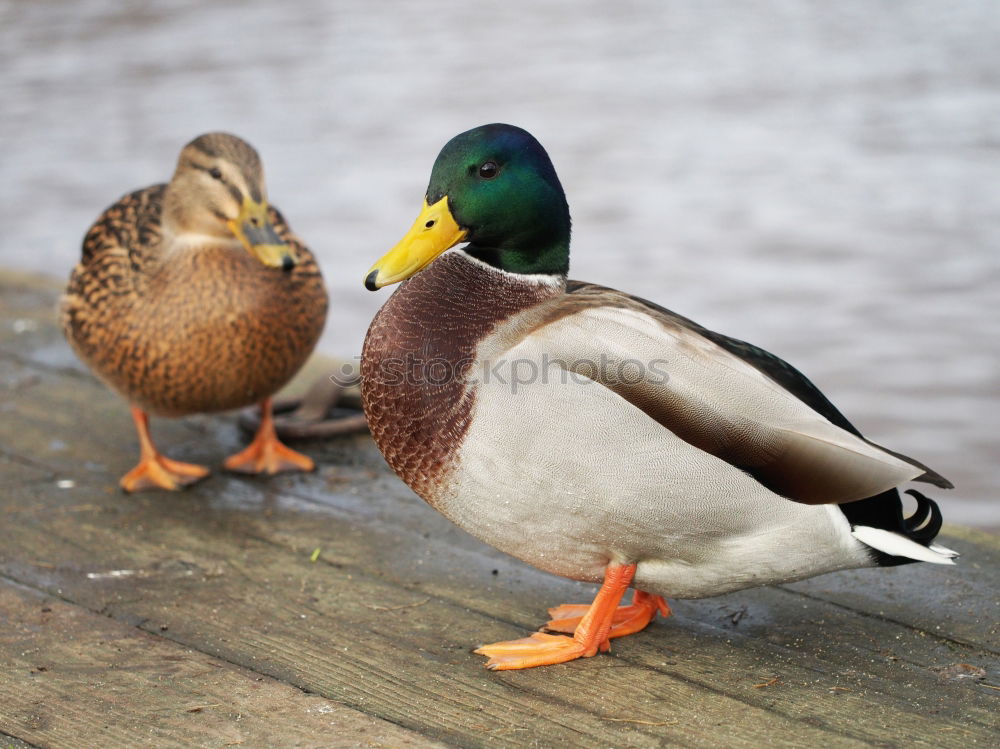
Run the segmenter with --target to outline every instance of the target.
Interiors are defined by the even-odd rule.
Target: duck
[[[149,431],[149,415],[172,417],[223,411],[259,403],[263,415],[252,443],[223,462],[229,471],[253,474],[314,470],[313,459],[287,447],[277,438],[272,415],[272,395],[291,379],[310,355],[324,328],[329,300],[317,260],[267,198],[263,166],[258,152],[245,140],[226,132],[207,132],[182,147],[171,181],[130,192],[106,209],[85,234],[81,254],[60,301],[61,327],[71,347],[92,372],[129,402],[140,445],[140,462],[118,482],[126,492],[154,489],[177,490],[208,476],[208,467],[170,459],[157,450]]]
[[[448,140],[433,165],[422,211],[403,239],[371,267],[364,281],[369,291],[402,282],[374,317],[364,342],[361,364],[363,405],[375,443],[394,472],[426,502],[475,537],[539,569],[600,586],[592,603],[556,605],[542,630],[527,637],[478,647],[491,670],[507,670],[557,664],[609,650],[611,639],[641,631],[657,616],[670,614],[668,599],[700,598],[847,569],[924,562],[952,565],[958,554],[933,542],[943,520],[936,502],[911,488],[918,507],[905,517],[898,487],[913,480],[951,489],[951,482],[921,463],[866,439],[800,370],[760,347],[714,332],[653,302],[598,284],[568,280],[571,220],[566,197],[548,154],[531,133],[500,122],[475,128]]]

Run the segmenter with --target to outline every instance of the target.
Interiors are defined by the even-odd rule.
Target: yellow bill
[[[282,240],[278,235],[268,216],[268,206],[266,201],[255,202],[246,196],[238,218],[227,222],[232,232],[243,244],[250,253],[266,266],[289,270],[299,261],[292,246]]]
[[[365,287],[373,291],[388,285],[407,279],[425,267],[438,256],[464,239],[468,233],[457,225],[448,207],[448,200],[445,196],[431,206],[425,200],[423,209],[410,229],[400,242],[371,267],[365,279]]]

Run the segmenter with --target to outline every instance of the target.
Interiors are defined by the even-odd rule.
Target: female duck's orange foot
[[[273,419],[271,398],[266,398],[261,405],[262,416],[259,429],[252,443],[244,450],[226,459],[224,463],[225,468],[231,471],[254,474],[264,473],[273,474],[285,471],[304,471],[309,472],[315,470],[315,464],[311,458],[289,448],[279,441],[276,434]]]
[[[127,493],[156,488],[170,490],[178,490],[203,478],[209,474],[209,469],[203,466],[171,460],[159,454],[143,457],[138,465],[120,479],[120,485]]]
[[[289,448],[275,438],[262,440],[258,437],[246,449],[226,459],[224,463],[225,468],[231,471],[254,474],[264,473],[271,474],[287,471],[314,471],[315,462],[307,456]]]
[[[138,465],[120,479],[120,486],[127,492],[132,492],[156,488],[171,490],[176,490],[193,483],[208,475],[209,471],[206,467],[172,460],[165,457],[157,450],[150,437],[148,414],[137,406],[131,405],[131,411],[136,427],[140,445],[140,460]]]
[[[672,613],[664,597],[653,595],[636,590],[631,604],[617,607],[613,615],[609,638],[621,637],[641,631],[651,622],[658,612],[666,618]],[[585,604],[564,604],[547,610],[552,619],[543,627],[544,631],[573,634],[590,606]]]
[[[485,667],[491,670],[510,670],[562,663],[582,657],[589,657],[596,654],[598,647],[592,647],[592,652],[588,652],[587,646],[573,638],[559,635],[552,635],[539,632],[529,637],[482,646],[473,652],[490,657]]]

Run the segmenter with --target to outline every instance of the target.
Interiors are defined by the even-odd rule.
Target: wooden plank
[[[758,653],[758,662],[747,667],[746,651],[734,649],[729,643],[732,635],[716,635],[706,643],[703,638],[687,636],[685,628],[678,630],[669,625],[665,627],[655,627],[652,633],[670,628],[663,638],[668,643],[662,650],[645,636],[616,644],[615,651],[633,659],[639,642],[646,642],[647,663],[663,664],[682,673],[685,679],[700,678],[708,684],[716,683],[719,690],[732,690],[751,700],[758,700],[762,706],[773,701],[772,693],[790,686],[792,691],[784,693],[781,710],[800,710],[803,717],[816,722],[815,706],[818,692],[822,698],[835,697],[846,715],[859,706],[864,708],[853,722],[861,722],[861,733],[878,728],[886,712],[895,710],[895,718],[900,724],[890,732],[899,738],[913,739],[918,746],[925,742],[918,741],[940,725],[940,720],[922,715],[906,715],[899,712],[897,705],[884,705],[880,708],[865,708],[873,692],[869,679],[859,688],[854,679],[845,680],[841,674],[834,673],[832,679],[823,680],[823,671],[802,672],[798,655],[794,653],[776,660],[773,653],[766,652]],[[401,642],[406,641],[409,646],[433,651],[439,634],[433,628],[434,614],[427,615],[427,607],[420,607],[420,622],[399,619],[379,620],[379,626],[384,632],[388,626],[393,625]],[[321,606],[323,601],[331,600],[343,616],[345,603],[351,601],[352,590],[358,587],[355,583],[339,589],[328,588],[329,583],[318,583],[316,592],[323,594],[309,608]],[[284,590],[298,587],[313,592],[313,582],[304,583],[294,575],[282,574],[280,566],[263,574],[270,586]],[[947,704],[956,694],[936,695],[940,700],[934,700],[937,684],[931,683],[928,692],[914,708],[937,710],[939,706],[931,703],[938,701]],[[505,627],[497,631],[467,631],[466,644],[485,634],[496,638],[513,636],[515,630]],[[767,681],[774,674],[782,676],[782,685],[770,692],[753,690],[753,684]],[[185,551],[186,565],[196,564],[203,569],[212,569],[209,562],[195,562],[190,555],[206,544],[194,543],[192,549]],[[193,504],[184,508],[197,517],[199,528],[206,522],[205,513],[198,513]],[[965,706],[962,716],[967,720],[970,716],[967,698],[953,702]],[[175,547],[177,539],[161,540],[157,547]],[[281,511],[273,511],[266,523],[280,522]],[[907,674],[909,690],[923,696],[924,690],[912,690],[913,674]],[[496,598],[493,605],[504,606],[517,603]],[[850,689],[858,693],[856,697],[830,690]],[[68,581],[60,578],[49,583],[65,587]],[[227,527],[232,527],[232,515],[228,512],[224,522]],[[129,559],[141,558],[136,552],[125,550]],[[398,605],[399,595],[394,599],[384,602],[386,606]],[[462,649],[462,642],[449,642],[448,647]],[[513,676],[503,675],[502,678],[525,679],[522,675]],[[669,653],[670,664],[664,664],[664,652]],[[97,607],[104,598],[87,603]],[[308,558],[308,550],[303,549],[300,559]],[[418,641],[415,627],[424,632]],[[677,701],[672,699],[669,704],[671,709],[675,709]],[[336,565],[342,565],[341,557],[334,557]],[[478,660],[473,658],[473,667],[478,669]],[[677,657],[679,644],[684,655]],[[806,688],[805,692],[794,691],[796,687]],[[368,586],[361,585],[359,591],[363,592]],[[544,671],[531,672],[541,676]],[[678,634],[685,636],[679,643]],[[561,688],[565,687],[564,681],[560,680]],[[544,676],[542,685],[549,680]],[[241,575],[246,576],[247,572],[241,570]],[[410,592],[409,602],[414,601]],[[897,666],[896,676],[901,672]]]
[[[489,576],[491,566],[516,575],[509,592],[511,599],[501,605],[507,619],[517,619],[529,627],[540,622],[545,607],[564,597],[587,600],[594,589],[557,579],[521,565],[510,566],[508,558],[471,540],[410,495],[391,499],[401,493],[396,479],[377,474],[375,494],[336,494],[327,489],[313,500],[326,499],[324,507],[350,521],[322,536],[315,534],[315,521],[298,513],[259,519],[252,514],[237,514],[230,522],[242,523],[242,533],[308,552],[330,538],[327,548],[339,549],[338,560],[362,565],[369,547],[384,550],[375,563],[384,577],[405,570],[398,580],[476,607],[485,612],[496,608],[494,586],[498,580]],[[742,610],[741,630],[755,638],[769,638],[773,643],[800,655],[816,638],[816,623],[835,622],[838,647],[831,648],[826,626],[817,645],[818,655],[838,666],[847,665],[872,672],[872,655],[890,665],[899,659],[926,668],[942,665],[942,658],[965,658],[996,672],[996,660],[950,640],[948,630],[939,631],[930,639],[908,627],[881,620],[853,617],[840,606],[800,600],[769,588],[698,602],[678,602],[677,611],[691,610],[690,620],[716,621],[727,638],[738,631],[728,618]],[[372,467],[339,468],[318,486],[347,485],[371,481]],[[375,520],[364,527],[366,537],[353,542],[352,524]],[[315,484],[296,483],[286,491],[304,497]],[[912,568],[872,571],[905,580]],[[924,593],[919,588],[908,591],[919,605]],[[981,599],[991,605],[995,597],[984,593]],[[888,652],[890,646],[897,646],[903,656]],[[535,585],[525,591],[526,577]],[[993,620],[980,618],[984,626]],[[961,569],[947,568],[956,575]],[[846,654],[854,654],[845,665]]]
[[[38,748],[19,739],[0,732],[0,749],[38,749]]]
[[[940,725],[942,715],[995,728],[995,696],[969,680],[942,688],[936,667],[967,661],[998,676],[995,658],[890,622],[858,617],[839,606],[803,598],[781,589],[760,589],[704,601],[675,603],[676,617],[638,636],[614,643],[616,655],[783,714],[815,720],[816,700],[837,697],[838,707],[863,736],[893,722],[881,719],[892,711],[899,726],[892,734],[919,743]],[[432,554],[418,556],[419,566],[396,579],[424,592],[459,602],[497,619],[513,621],[528,631],[543,621],[544,607],[565,600],[589,600],[590,589],[511,564],[498,556],[477,560],[476,555],[458,553],[455,544],[436,544]],[[348,553],[344,533],[328,540],[339,565],[364,564],[364,548]],[[269,538],[288,532],[285,518],[272,515],[268,522],[242,531],[249,536]],[[776,676],[790,689],[757,690],[753,687]],[[380,557],[380,576],[392,579],[399,567]],[[400,539],[367,542],[383,550],[407,545]],[[304,528],[284,539],[287,545],[301,544]],[[477,632],[479,641],[506,635]],[[774,706],[774,691],[782,691],[782,702]],[[877,708],[870,707],[873,695],[881,703]],[[503,574],[491,577],[490,565]]]
[[[915,712],[926,714],[933,698],[935,711],[971,710],[981,698],[979,709],[987,713],[992,697],[986,690],[960,698],[939,691],[937,667],[967,661],[989,672],[1000,683],[995,657],[949,639],[947,630],[928,633],[876,617],[858,616],[844,607],[818,599],[805,598],[782,588],[762,588],[702,601],[675,601],[676,617],[639,637],[625,639],[615,650],[641,648],[648,642],[650,660],[656,658],[658,647],[673,653],[678,623],[712,633],[722,653],[730,640],[738,642],[746,659],[731,670],[747,681],[770,673],[776,659],[798,666],[809,664],[806,672],[785,674],[787,680],[809,681],[825,673],[827,689],[859,689],[855,675],[882,682],[881,690],[910,705]],[[294,548],[312,543],[336,550],[338,564],[365,564],[365,549],[373,546],[383,550],[376,562],[380,575],[469,606],[530,629],[542,622],[545,608],[563,600],[587,601],[594,588],[554,578],[522,565],[511,564],[507,558],[467,538],[420,503],[400,506],[398,513],[380,505],[392,492],[393,479],[377,480],[379,499],[325,493],[329,509],[359,523],[374,512],[379,522],[365,526],[367,537],[355,546],[346,522],[340,530],[306,539],[315,522],[293,513],[256,522],[253,515],[242,515],[227,522],[242,523],[241,533]],[[698,669],[685,670],[684,662],[674,665],[686,679],[698,680]],[[880,571],[905,582],[907,569]],[[908,591],[918,606],[924,593],[916,589]],[[923,682],[921,690],[909,687],[915,677]],[[960,688],[974,688],[976,683],[965,681]],[[418,564],[406,563],[416,554]],[[491,576],[491,567],[502,574]]]
[[[899,622],[924,632],[948,632],[950,639],[984,649],[1000,657],[1000,597],[997,586],[997,571],[1000,567],[1000,537],[947,527],[939,542],[963,553],[956,566],[918,564],[892,570],[859,570],[803,581],[787,586],[790,590],[837,603],[852,610]],[[921,605],[915,606],[909,595],[919,589]]]
[[[771,735],[775,727],[784,735],[852,747],[858,742],[704,690],[681,679],[628,663],[616,664],[596,686],[589,663],[570,664],[559,677],[557,693],[551,692],[550,673],[540,690],[527,687],[546,672],[538,671],[500,679],[482,670],[481,658],[467,652],[476,635],[515,637],[517,628],[455,605],[384,583],[358,570],[347,573],[330,564],[311,564],[308,557],[243,537],[220,526],[180,521],[162,501],[138,522],[116,529],[91,517],[48,514],[41,523],[26,522],[15,543],[15,557],[46,543],[46,567],[19,565],[5,549],[0,567],[7,574],[153,632],[433,736],[467,745],[520,745],[524,735],[540,735],[552,742],[586,746],[620,745],[657,746],[664,737],[685,746],[715,746],[717,726],[735,721],[742,727],[732,746],[758,746],[763,741],[793,746]],[[87,503],[100,506],[109,496],[89,489],[82,494]],[[82,550],[90,567],[80,567]]]
[[[60,285],[50,279],[32,275],[0,271],[0,329],[0,350],[14,356],[29,358],[39,365],[84,372],[84,367],[77,361],[66,343],[56,323],[56,306]]]
[[[437,515],[429,511],[420,503],[407,499],[406,510],[403,514],[404,518],[408,515],[413,515],[413,514],[426,516],[428,520],[433,518],[435,522],[441,522]],[[540,603],[534,612],[525,612],[524,617],[524,622],[521,626],[530,626],[538,623],[541,609]],[[195,499],[190,495],[184,495],[185,500],[192,497],[193,501],[187,506],[187,511],[197,511],[199,500]],[[275,517],[273,512],[270,518],[263,519],[263,527],[270,527],[275,526]],[[413,539],[409,543],[397,544],[392,548],[398,548],[409,549],[407,553],[412,554]],[[495,607],[500,606],[516,605],[518,601],[494,601],[492,605]],[[768,658],[773,658],[774,653],[762,653],[762,658],[757,662],[760,664],[765,664],[769,662]],[[456,595],[461,598],[464,590],[467,598],[468,589],[475,590],[474,586],[464,585],[461,591],[457,591]],[[743,678],[749,677],[752,679],[757,679],[757,671],[751,669],[743,672],[746,676]],[[364,549],[370,549],[372,546],[362,542],[358,547],[357,553],[361,554],[365,553]],[[765,700],[763,692],[750,692],[751,699],[755,699],[758,694],[762,695],[759,701],[762,705]],[[852,687],[845,687],[836,681],[829,685],[829,689],[844,689]],[[633,643],[645,641],[636,638],[632,638],[632,642],[623,643],[623,647],[634,647]],[[445,524],[443,530],[447,536],[447,531],[451,531],[461,538],[461,534],[457,534],[451,527]],[[467,569],[468,565],[464,563],[453,566],[459,569]],[[749,688],[752,688],[752,685],[743,684],[736,687],[741,687],[744,692]],[[245,491],[251,491],[256,485],[250,484],[245,486]],[[296,480],[292,485],[301,489],[302,483]],[[586,600],[586,593],[582,593],[577,597],[581,600]],[[476,602],[481,604],[486,607],[489,607],[490,603],[489,601]],[[227,486],[226,494],[233,494],[232,488]],[[365,500],[357,500],[351,494],[350,498],[357,502],[362,502]],[[369,514],[374,511],[372,507],[368,506],[367,511]],[[924,705],[918,704],[913,706],[916,709],[924,707]],[[347,534],[347,529],[341,529],[342,536]],[[540,576],[547,581],[553,581],[547,576]],[[784,679],[788,680],[794,678],[786,674]],[[371,469],[363,467],[357,470],[366,471]],[[918,731],[921,727],[918,720],[917,728],[913,730]],[[850,704],[850,700],[840,700],[844,703]],[[685,678],[691,678],[692,674],[685,674]],[[835,649],[838,659],[841,654]],[[247,532],[250,530],[244,527],[243,532]],[[511,636],[508,634],[498,635],[498,637],[503,636]],[[293,543],[301,543],[301,538]],[[547,603],[552,603],[556,601],[550,599]],[[249,517],[253,518],[258,516],[251,514]],[[339,497],[342,503],[345,497]],[[935,690],[933,688],[929,691],[933,694]],[[235,482],[240,485],[243,485],[243,482]],[[420,567],[430,567],[423,565],[417,565]],[[738,670],[731,673],[740,673]],[[383,508],[388,511],[391,508]],[[762,681],[766,681],[766,679],[761,678]],[[541,573],[535,573],[537,576]],[[911,721],[906,722],[909,725]],[[514,598],[519,598],[519,595]],[[480,637],[483,635],[480,632]],[[928,676],[925,673],[925,678]],[[942,701],[947,701],[942,698]],[[379,548],[384,548],[384,544],[383,546]],[[390,511],[388,514],[392,514]],[[420,561],[424,561],[422,558]],[[343,479],[342,475],[340,478]],[[379,519],[382,520],[381,516]],[[474,640],[469,641],[474,642]]]
[[[996,553],[980,543],[959,567],[912,565],[896,569],[864,570],[825,576],[788,587],[820,599],[833,601],[874,614],[890,599],[900,602],[894,617],[899,623],[948,637],[954,631],[954,640],[987,649],[996,646],[997,599],[995,584],[988,572],[997,568]],[[46,396],[19,405],[19,414],[25,417],[6,442],[45,444],[54,434],[79,432],[85,428],[83,413],[94,411],[93,418],[113,428],[101,453],[90,443],[72,443],[58,455],[43,456],[60,472],[93,477],[93,482],[107,486],[132,465],[132,435],[127,415],[114,399],[93,383],[88,387],[81,384],[64,392],[46,392]],[[341,448],[309,445],[309,449],[335,464],[314,480],[298,477],[272,480],[267,486],[338,510],[345,499],[357,498],[342,510],[357,517],[377,519],[380,524],[425,523],[424,533],[449,533],[452,539],[464,535],[444,522],[428,523],[426,517],[432,515],[405,489],[402,495],[397,481],[386,474],[377,453],[357,441],[338,441]],[[216,461],[239,446],[239,436],[230,425],[210,430],[203,422],[163,422],[155,425],[159,433],[168,432],[172,454],[183,459]],[[224,494],[242,491],[235,480],[216,475],[211,481]],[[364,494],[331,494],[331,488],[358,489],[353,482],[366,487]],[[941,593],[948,600],[935,599],[932,605],[913,605],[915,592],[927,604],[931,593]],[[838,586],[852,593],[857,603],[835,599]],[[111,473],[93,472],[95,462],[98,468],[110,464]],[[349,460],[359,465],[339,467]],[[982,574],[976,569],[982,559]],[[871,592],[872,601],[863,600]]]
[[[46,467],[33,464],[20,458],[21,457],[0,452],[0,489],[11,489],[26,483],[55,479],[52,471]]]
[[[351,747],[360,745],[413,747],[430,745],[426,738],[350,709],[338,703],[302,691],[75,606],[0,580],[0,608],[9,618],[0,632],[0,730],[46,747],[211,747],[244,746]]]
[[[1000,567],[1000,537],[946,527],[940,541],[963,553],[960,563],[954,566],[915,564],[892,568],[853,570],[822,576],[779,587],[811,599],[828,602],[884,621],[892,621],[904,627],[930,633],[958,644],[1000,655],[1000,596],[996,572]],[[303,498],[334,511],[349,511],[356,517],[374,517],[383,525],[403,525],[413,528],[419,522],[424,534],[449,533],[449,539],[462,538],[464,534],[435,519],[416,498],[391,475],[386,476],[376,456],[353,473],[340,475],[345,484],[367,480],[376,482],[375,496],[359,495],[345,508],[345,499],[332,493],[330,486],[321,482],[300,482],[281,485],[285,493]],[[737,596],[756,595],[756,591],[741,591]],[[354,453],[360,452],[363,448],[355,446]],[[402,514],[404,522],[397,519]]]
[[[0,556],[4,570],[20,579],[165,636],[336,698],[438,737],[462,743],[524,744],[527,737],[550,736],[581,745],[672,742],[684,745],[714,745],[723,729],[736,746],[764,742],[799,746],[803,736],[832,745],[966,746],[993,736],[998,681],[990,628],[997,598],[994,547],[979,538],[946,539],[966,554],[958,568],[924,566],[834,574],[783,589],[760,589],[706,601],[678,602],[674,618],[614,645],[614,655],[521,673],[486,674],[467,649],[481,641],[517,636],[541,623],[545,607],[566,600],[587,601],[593,589],[546,575],[511,560],[467,537],[414,497],[387,470],[368,440],[340,440],[306,447],[323,465],[318,475],[249,481],[218,476],[187,494],[127,498],[110,488],[133,459],[131,427],[124,406],[100,386],[60,362],[58,349],[43,326],[35,330],[43,356],[29,345],[0,356],[0,382],[28,378],[33,396],[8,400],[0,427],[0,446],[8,457],[36,470],[9,501],[0,501],[0,517],[20,523],[19,545]],[[230,421],[210,418],[156,423],[175,458],[217,462],[242,440]],[[944,679],[938,669],[964,663],[987,670],[988,679]],[[435,691],[443,692],[447,725],[443,730],[422,714]],[[485,723],[456,707],[456,692],[467,700],[492,703]],[[143,569],[142,575],[100,579],[85,576],[117,569]],[[351,681],[402,694],[394,705]],[[51,476],[73,476],[76,487],[56,493]],[[92,424],[112,424],[112,433],[95,445]],[[329,663],[331,647],[348,647],[342,662]],[[73,435],[57,450],[49,449],[54,435]],[[838,588],[832,581],[855,574],[866,575]],[[196,601],[193,617],[177,610],[190,599]],[[960,580],[961,596],[938,593]],[[253,633],[241,640],[232,633],[252,624]],[[306,561],[317,546],[323,550],[316,565]]]

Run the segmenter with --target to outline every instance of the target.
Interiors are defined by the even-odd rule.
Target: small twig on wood
[[[995,690],[1000,690],[1000,686],[997,686],[981,682],[981,686],[982,686]]]
[[[189,708],[184,711],[190,713],[195,713],[200,712],[207,708],[218,707],[222,705],[219,702],[214,704],[210,704],[200,705]]]
[[[363,604],[365,607],[375,611],[394,611],[421,606],[427,603],[432,599],[427,598],[421,601],[413,603],[394,606],[382,606],[375,604]]]
[[[670,726],[679,724],[679,720],[675,719],[670,721],[651,721],[636,719],[616,718],[608,717],[604,717],[601,719],[611,722],[615,722],[655,726]]]
[[[200,671],[186,675],[186,678],[199,678],[208,674],[213,674],[216,672],[211,671],[211,668],[206,670]],[[214,664],[205,664],[208,665],[216,665]]]
[[[748,611],[747,607],[745,605],[730,615],[730,620],[734,626],[739,624],[740,621],[747,615]]]
[[[765,682],[758,684],[753,685],[754,689],[769,687],[779,683],[780,677],[777,676]]]

